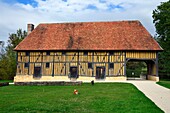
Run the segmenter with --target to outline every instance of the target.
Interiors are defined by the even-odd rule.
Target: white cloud
[[[17,28],[21,28],[25,30],[27,26],[25,25],[28,23],[32,23],[36,25],[40,23],[46,23],[51,22],[56,23],[56,22],[89,21],[109,21],[130,20],[140,20],[147,29],[154,36],[155,32],[154,26],[152,20],[152,12],[160,3],[161,2],[168,1],[166,0],[142,0],[144,1],[136,0],[131,1],[123,0],[83,0],[85,1],[79,0],[67,0],[66,2],[62,0],[35,0],[37,3],[37,5],[28,4],[16,3],[11,4],[0,1],[0,8],[1,12],[0,17],[0,40],[7,41],[8,37],[8,34],[11,33],[16,32]],[[112,9],[109,8],[110,4],[112,7]]]

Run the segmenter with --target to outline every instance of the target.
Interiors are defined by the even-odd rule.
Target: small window
[[[109,52],[110,55],[114,55],[114,52]]]
[[[110,63],[109,66],[110,68],[114,68],[114,63]]]
[[[24,67],[27,68],[29,67],[29,63],[25,63]]]
[[[63,51],[62,54],[63,56],[66,55],[66,52]]]
[[[28,52],[26,52],[26,56],[29,56],[30,53]]]
[[[88,68],[91,69],[92,69],[92,63],[88,63]]]
[[[46,56],[47,54],[49,57],[50,53],[51,52],[46,52]]]
[[[50,64],[48,63],[46,63],[46,68],[49,68],[50,66]]]
[[[84,55],[87,56],[88,54],[88,52],[84,52]]]

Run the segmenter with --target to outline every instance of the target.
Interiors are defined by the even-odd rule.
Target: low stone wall
[[[0,83],[0,87],[4,86],[8,86],[9,84],[9,82],[3,82],[5,83]]]
[[[14,85],[19,86],[33,85],[38,85],[42,86],[40,85],[47,86],[56,86],[54,85],[62,86],[75,85],[81,85],[82,83],[82,81],[71,82],[70,80],[70,82],[64,81],[43,81],[39,82],[14,82]]]

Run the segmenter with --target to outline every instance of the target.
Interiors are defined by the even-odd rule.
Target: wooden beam
[[[158,65],[158,51],[156,54],[156,63],[155,61],[156,67],[156,76],[158,77],[159,76],[158,73],[159,68]]]

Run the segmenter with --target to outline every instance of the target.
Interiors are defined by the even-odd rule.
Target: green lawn
[[[170,89],[170,80],[162,80],[156,83],[158,84],[165,87]]]
[[[12,82],[14,81],[12,80],[0,80],[0,83],[5,82],[13,83]]]
[[[164,112],[160,110],[154,103],[144,96],[144,94],[139,91],[136,87],[131,84],[125,83],[97,83],[93,86],[90,85],[92,84],[82,84],[82,86],[16,86],[12,85],[8,86],[0,87],[0,113],[5,113],[3,112],[9,113],[13,112],[18,113],[28,113],[32,112],[33,113],[37,112],[40,113],[49,113],[53,112],[58,113],[62,112],[69,113],[121,113],[138,113],[136,112],[145,113],[160,113]],[[73,92],[74,88],[78,90],[80,94],[78,95],[74,95]]]

